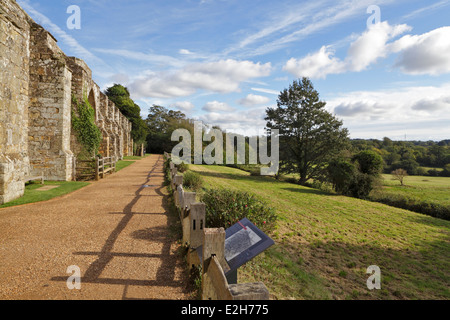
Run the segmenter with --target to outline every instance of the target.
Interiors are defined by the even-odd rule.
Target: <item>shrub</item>
[[[376,175],[382,172],[384,162],[382,157],[374,151],[370,150],[364,150],[355,155],[352,160],[358,163],[360,171],[364,174],[372,175]]]
[[[177,165],[177,170],[182,173],[183,173],[189,170],[189,165],[183,162],[181,164]]]
[[[431,202],[413,198],[402,195],[396,194],[378,194],[374,193],[376,194],[371,195],[370,200],[379,202],[395,207],[408,210],[419,213],[446,220],[450,220],[450,207],[436,203]]]
[[[203,179],[200,174],[197,173],[192,171],[186,171],[183,176],[183,187],[196,191],[200,190],[203,186]]]
[[[247,192],[237,191],[226,189],[207,189],[202,195],[200,201],[206,204],[206,225],[211,228],[228,228],[244,218],[246,218],[263,230],[269,231],[274,228],[276,220],[276,214],[274,209],[270,207],[267,203],[255,195]]]
[[[164,174],[164,181],[166,185],[170,185],[171,179],[171,174],[170,167],[171,159],[166,159],[164,162],[163,168]]]
[[[354,177],[349,187],[348,194],[354,197],[362,199],[366,199],[369,195],[373,189],[375,184],[376,184],[378,178],[375,176],[368,174],[361,173],[357,173]]]
[[[87,97],[80,103],[74,95],[72,95],[72,113],[71,118],[72,124],[72,128],[78,140],[83,148],[83,151],[78,156],[78,158],[84,158],[89,159],[95,156],[98,151],[103,138],[101,131],[95,124],[95,113],[94,108],[90,105]]]

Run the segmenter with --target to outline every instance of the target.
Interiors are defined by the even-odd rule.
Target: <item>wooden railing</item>
[[[80,178],[89,180],[90,179],[94,179],[97,181],[104,178],[106,174],[116,172],[116,162],[117,162],[115,157],[111,157],[103,158],[97,157],[96,159],[90,160],[76,160],[75,180],[78,180]]]
[[[230,269],[225,259],[225,237],[226,233],[223,228],[216,229],[210,228],[206,228],[206,205],[196,201],[196,193],[183,191],[183,176],[178,174],[176,166],[170,161],[171,155],[165,152],[165,161],[169,161],[170,177],[170,187],[173,192],[174,201],[177,208],[182,226],[182,239],[184,245],[188,247],[187,260],[190,269],[201,264],[202,268],[202,300],[269,300],[269,292],[266,286],[262,282],[242,284],[229,284],[225,275]]]
[[[116,170],[116,161],[115,157],[99,158],[100,157],[96,158],[96,167],[95,178],[97,181],[100,180],[100,176],[103,179],[107,173],[114,173]]]

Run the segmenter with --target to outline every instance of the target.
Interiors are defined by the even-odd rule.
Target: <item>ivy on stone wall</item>
[[[95,112],[93,107],[89,103],[86,96],[81,104],[73,94],[72,97],[72,128],[75,132],[79,142],[82,146],[86,157],[91,158],[97,155],[100,145],[102,141],[102,134],[100,129],[96,126],[95,121]]]

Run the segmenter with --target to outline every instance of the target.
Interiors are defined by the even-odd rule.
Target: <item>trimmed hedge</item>
[[[251,193],[226,189],[205,189],[201,196],[200,201],[206,204],[206,225],[211,228],[218,228],[222,227],[226,229],[233,225],[244,218],[247,218],[259,228],[265,231],[270,231],[274,228],[277,217],[274,209],[267,204],[264,200]]]
[[[379,195],[370,197],[370,200],[386,204],[395,207],[408,210],[419,213],[446,220],[450,220],[450,207],[446,206],[433,202],[428,201],[424,201],[400,195]]]

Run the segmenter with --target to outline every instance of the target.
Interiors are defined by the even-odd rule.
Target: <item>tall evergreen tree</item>
[[[267,108],[266,113],[267,129],[279,129],[280,139],[280,173],[299,173],[299,183],[303,185],[311,179],[319,179],[325,174],[328,161],[338,154],[342,149],[346,148],[349,142],[347,129],[342,128],[343,123],[325,109],[326,103],[319,100],[319,93],[315,90],[311,81],[307,78],[295,81],[279,95],[276,108]]]

